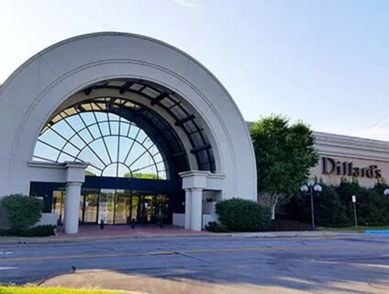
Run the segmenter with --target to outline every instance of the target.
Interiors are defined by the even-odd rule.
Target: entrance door
[[[56,213],[57,219],[57,224],[59,225],[63,223],[64,211],[65,196],[66,192],[63,190],[54,190],[53,192],[52,211],[52,212]]]
[[[83,189],[83,195],[81,195],[79,217],[80,223],[100,223],[103,219],[105,224],[129,224],[133,221],[138,224],[145,224],[166,222],[169,214],[169,208],[168,206],[169,200],[165,194],[148,194],[134,193],[128,190],[110,189]],[[58,224],[62,224],[64,215],[65,191],[61,190],[54,190],[53,194],[52,211],[56,213],[58,218]]]
[[[100,190],[99,213],[98,221],[99,223],[103,220],[105,224],[114,224],[115,202],[114,203],[115,195],[115,190],[113,189],[102,189]]]
[[[130,216],[130,203],[131,199],[130,194],[128,191],[124,190],[117,190],[116,193],[115,209],[115,213],[114,224],[129,224],[131,219]]]
[[[129,191],[123,190],[116,190],[115,202],[114,209],[114,224],[129,224],[133,221],[139,224],[149,224],[158,222],[162,218],[165,213],[165,205],[166,199],[165,195],[143,194],[133,194]]]
[[[81,219],[80,219],[82,223],[96,223],[98,222],[99,200],[99,190],[88,189],[84,189],[83,191],[81,207],[82,215]]]
[[[143,224],[158,223],[165,220],[167,213],[167,200],[166,195],[162,194],[154,195],[156,194],[140,194],[136,195],[132,195],[131,205],[131,219],[138,223]]]

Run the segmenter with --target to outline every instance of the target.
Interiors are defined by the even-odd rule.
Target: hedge
[[[230,231],[240,232],[251,231],[261,231],[265,230],[269,228],[271,224],[270,214],[270,210],[266,207],[261,206],[261,205],[254,201],[242,199],[234,198],[233,199],[225,200],[221,201],[216,204],[216,212],[219,217],[219,221]]]
[[[359,186],[357,182],[344,182],[336,187],[320,183],[323,189],[321,193],[314,198],[315,208],[315,218],[318,225],[327,226],[348,226],[354,224],[354,218],[353,205],[351,201],[351,196],[356,194],[357,200],[356,205],[359,225],[374,226],[389,225],[389,198],[383,194],[383,190],[387,185],[378,184],[373,188],[364,188]],[[293,197],[286,205],[286,217],[302,221],[309,223],[311,221],[310,214],[310,201],[309,197],[300,194]]]
[[[13,236],[34,237],[38,237],[55,235],[56,231],[56,226],[52,225],[40,225],[26,229],[12,230],[13,229],[4,230],[0,230],[0,235],[7,236]]]
[[[3,197],[0,201],[0,205],[6,216],[7,221],[10,229],[15,231],[28,229],[39,221],[41,215],[41,211],[43,206],[42,201],[37,198],[32,197],[28,196],[24,196],[20,194],[14,194],[7,196]]]

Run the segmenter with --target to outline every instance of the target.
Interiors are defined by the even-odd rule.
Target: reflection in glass
[[[59,113],[42,131],[37,141],[34,152],[33,160],[51,162],[73,161],[90,163],[87,169],[89,175],[116,177],[128,177],[162,179],[166,179],[166,168],[164,160],[159,149],[145,132],[133,122],[128,120],[120,115],[120,109],[127,100],[118,98],[97,98],[81,104],[78,108],[73,106]],[[111,104],[117,106],[116,113],[112,113],[106,106]]]
[[[117,190],[116,194],[115,213],[115,224],[129,224],[130,222],[130,201],[129,192],[127,192],[123,190]]]
[[[100,223],[104,220],[104,224],[131,224],[133,219],[136,224],[164,223],[169,213],[169,198],[164,194],[145,194],[135,191],[115,189],[87,189],[83,188],[80,200],[79,219],[80,223]],[[64,210],[66,195],[65,190],[55,190],[53,193],[52,211],[57,215],[58,224],[63,224],[64,216]]]
[[[61,224],[63,223],[64,211],[64,207],[66,192],[62,190],[56,190],[54,191],[53,192],[53,198],[52,207],[53,207],[52,211],[56,214],[57,218],[57,224]]]
[[[83,196],[84,200],[83,202],[84,208],[84,214],[83,219],[82,219],[84,223],[96,223],[98,220],[98,215],[99,195],[98,190],[86,190],[87,193]]]
[[[101,189],[100,195],[99,210],[99,214],[98,223],[101,223],[101,221],[104,221],[104,223],[109,224],[113,224],[114,222],[114,211],[115,207],[114,204],[115,190],[111,189]]]

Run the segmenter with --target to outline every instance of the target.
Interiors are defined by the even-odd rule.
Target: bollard
[[[104,219],[101,219],[100,222],[100,228],[101,230],[104,229]]]
[[[132,229],[135,229],[135,219],[132,219],[131,221],[131,225]]]

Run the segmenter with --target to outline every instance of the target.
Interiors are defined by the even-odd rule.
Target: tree
[[[88,170],[85,170],[85,176],[96,176],[96,174]]]
[[[124,177],[130,178],[145,179],[158,179],[158,175],[154,173],[145,173],[137,172],[132,174],[131,172],[128,172],[124,174]]]
[[[295,194],[302,183],[309,175],[309,169],[317,163],[318,158],[313,145],[314,143],[313,134],[309,127],[301,122],[290,125],[288,119],[280,116],[273,115],[262,119],[253,124],[251,128],[251,134],[256,155],[258,187],[258,192],[269,196],[268,203],[271,208],[271,214],[273,221],[275,218],[275,211],[277,203],[282,199]]]

